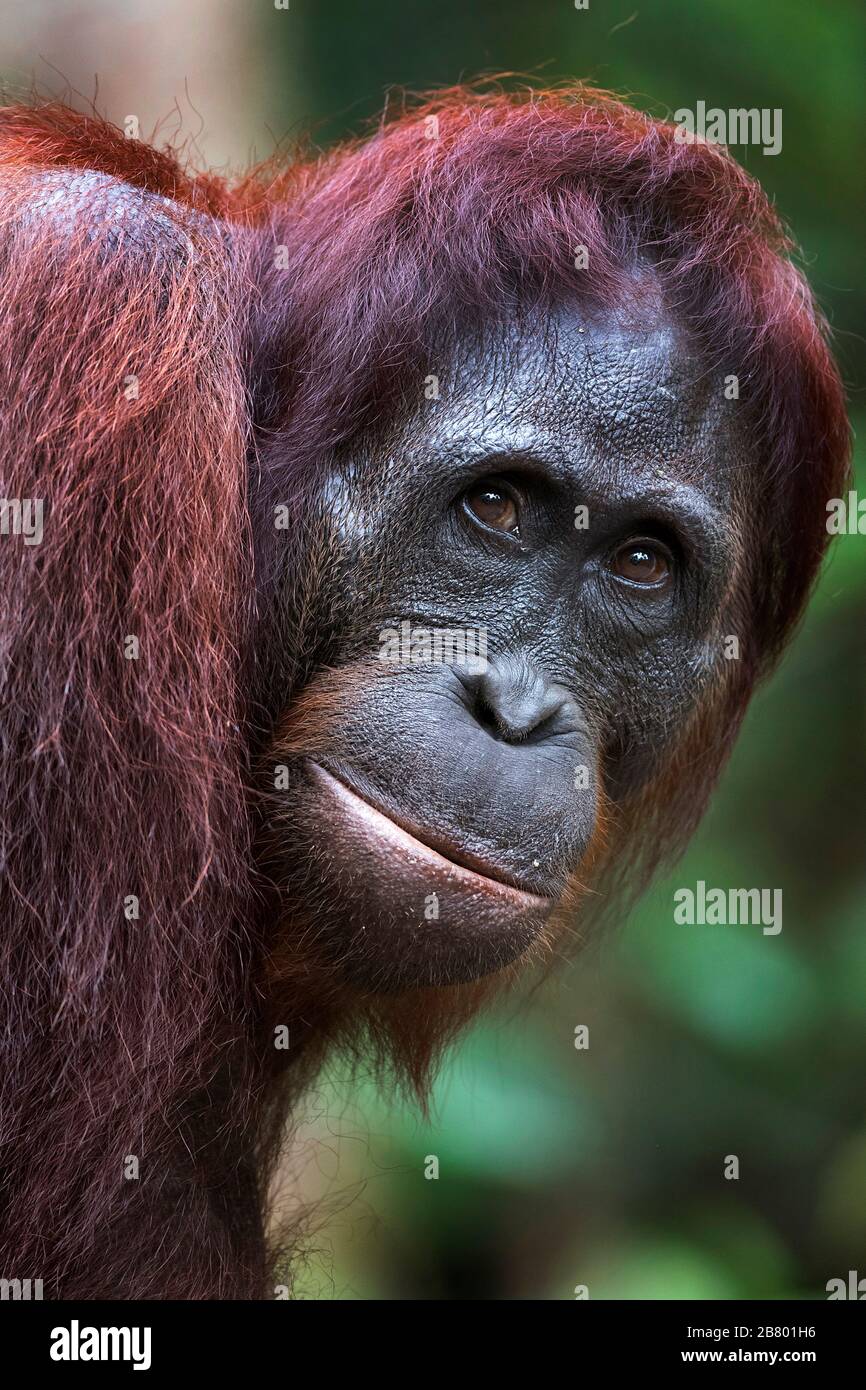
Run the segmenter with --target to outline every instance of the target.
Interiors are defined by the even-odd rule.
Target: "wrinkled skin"
[[[378,458],[358,453],[333,471],[324,505],[341,560],[330,577],[329,608],[338,618],[341,646],[284,722],[272,759],[290,769],[281,822],[292,851],[280,863],[290,902],[313,901],[316,941],[354,983],[382,991],[463,982],[493,972],[519,956],[553,923],[617,800],[650,776],[719,662],[720,620],[738,563],[737,482],[747,460],[719,374],[707,372],[688,337],[658,304],[592,320],[576,309],[563,309],[530,334],[504,336],[496,350],[465,350],[441,378],[439,400],[427,400],[379,446]],[[487,629],[487,670],[471,672],[461,661],[409,664],[378,659],[383,632],[408,620],[417,629]],[[588,525],[574,524],[578,506],[588,507]]]

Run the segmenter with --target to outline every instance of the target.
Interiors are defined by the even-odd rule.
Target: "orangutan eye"
[[[518,508],[516,499],[510,488],[504,483],[496,479],[487,479],[474,485],[464,493],[463,502],[464,508],[472,519],[490,529],[518,536]]]
[[[659,589],[667,587],[672,575],[672,562],[668,551],[656,541],[633,539],[618,548],[610,562],[610,568],[616,577],[636,586]]]

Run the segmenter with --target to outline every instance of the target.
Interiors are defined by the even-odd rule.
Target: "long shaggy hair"
[[[670,753],[662,775],[617,814],[594,886],[643,877],[693,829],[730,747],[755,681],[769,668],[800,615],[826,543],[825,502],[844,488],[849,443],[840,384],[814,304],[774,211],[756,184],[719,147],[678,141],[674,130],[597,91],[452,90],[398,112],[364,140],[227,184],[58,105],[1,111],[0,406],[4,497],[45,500],[43,543],[0,536],[0,895],[3,1065],[0,1069],[0,1274],[43,1279],[49,1297],[265,1298],[273,1269],[264,1233],[268,1185],[287,1108],[334,1040],[387,1051],[420,1088],[436,1054],[489,992],[488,984],[400,1004],[352,996],[304,953],[306,926],[284,922],[257,849],[267,811],[254,775],[287,718],[304,717],[303,688],[340,639],[316,601],[329,545],[311,520],[323,469],[336,453],[406,410],[419,381],[461,335],[568,298],[594,308],[620,301],[639,261],[653,265],[671,310],[691,329],[709,370],[737,373],[757,462],[742,483],[744,562],[725,622],[748,639]],[[289,507],[294,524],[277,540],[271,519],[277,502]],[[273,1048],[274,1020],[288,1024],[293,1044],[284,1055]],[[587,248],[589,271],[575,270],[575,246]]]

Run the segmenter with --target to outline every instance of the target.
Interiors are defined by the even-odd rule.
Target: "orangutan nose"
[[[521,657],[510,655],[491,660],[484,672],[470,679],[473,714],[478,723],[496,737],[508,743],[539,742],[553,734],[576,733],[584,728],[576,700],[563,686],[553,681],[536,667]]]

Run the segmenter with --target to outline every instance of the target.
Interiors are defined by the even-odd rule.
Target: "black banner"
[[[472,1345],[485,1363],[514,1355],[514,1335],[539,1330],[546,1341],[521,1348],[527,1358],[550,1358],[550,1335],[562,1335],[568,1364],[647,1372],[708,1365],[811,1366],[823,1373],[858,1363],[866,1327],[861,1310],[849,1301],[716,1303],[700,1302],[579,1302],[566,1311],[535,1303],[517,1303],[494,1341],[486,1321],[461,1326],[462,1315],[428,1307],[421,1326],[423,1371],[426,1379],[435,1361],[453,1371],[457,1360],[465,1367]],[[45,1303],[21,1299],[0,1304],[0,1320],[6,1364],[58,1377],[98,1375],[100,1370],[161,1376],[192,1371],[236,1377],[268,1371],[295,1376],[299,1362],[308,1376],[310,1358],[316,1358],[325,1374],[331,1373],[351,1347],[352,1364],[346,1374],[369,1373],[371,1344],[382,1359],[382,1340],[370,1336],[378,1320],[375,1308],[365,1304],[363,1324],[352,1324],[352,1343],[344,1340],[344,1314],[316,1303]],[[412,1378],[420,1367],[405,1360],[406,1311],[401,1304],[400,1321],[392,1333],[397,1365]]]

